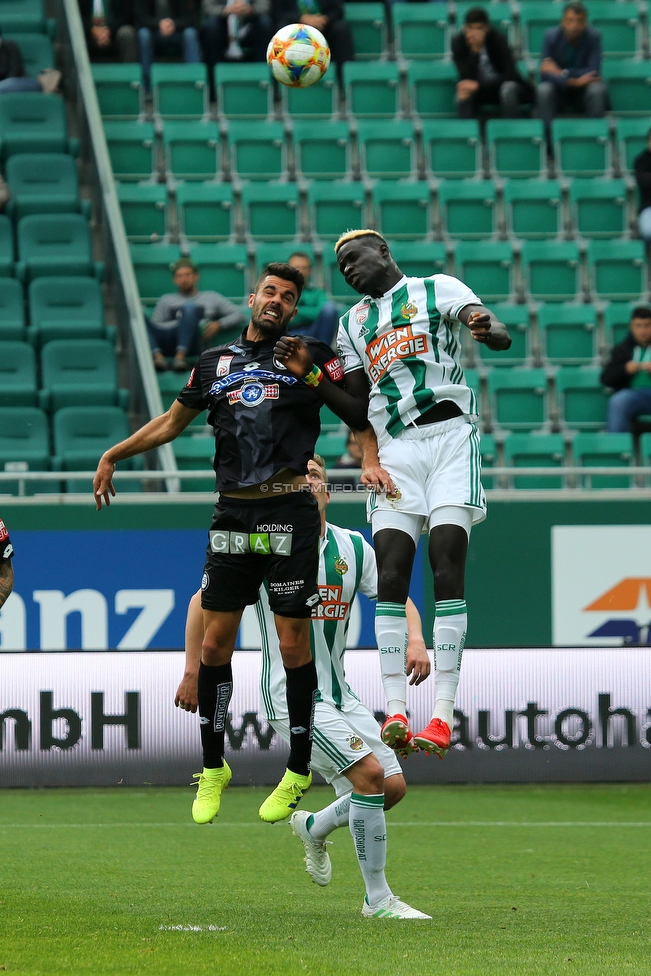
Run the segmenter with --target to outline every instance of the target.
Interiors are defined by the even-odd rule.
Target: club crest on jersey
[[[343,557],[339,556],[334,561],[334,567],[336,574],[343,575],[348,572],[348,565],[346,561]]]
[[[416,305],[412,302],[407,302],[401,306],[400,313],[401,317],[409,321],[417,315],[418,309]]]
[[[232,355],[230,356],[220,356],[217,364],[216,371],[216,376],[219,378],[228,375],[230,369],[230,365],[235,356]]]
[[[352,735],[347,737],[348,744],[353,751],[361,751],[364,747],[364,743],[362,739],[355,735]]]
[[[230,405],[240,402],[249,407],[257,407],[264,399],[279,399],[279,385],[275,383],[268,384],[264,384],[256,380],[244,384],[240,389],[231,391],[227,394]]]

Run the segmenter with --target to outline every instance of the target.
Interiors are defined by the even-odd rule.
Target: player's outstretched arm
[[[199,590],[193,595],[188,606],[185,631],[185,668],[183,677],[177,689],[174,701],[175,706],[194,713],[198,710],[198,676],[201,657],[204,631],[203,614],[201,607],[201,591]]]
[[[166,413],[152,420],[122,442],[108,449],[101,458],[94,478],[93,487],[96,509],[101,510],[103,500],[107,507],[110,503],[110,497],[116,494],[112,481],[112,478],[117,462],[147,452],[175,439],[201,411],[187,408],[176,399]]]
[[[405,610],[408,632],[408,643],[406,657],[406,674],[411,676],[409,685],[418,685],[430,675],[431,669],[431,664],[422,631],[422,623],[420,615],[413,601],[408,597]]]
[[[459,313],[459,319],[470,329],[473,339],[478,342],[485,344],[490,348],[496,351],[506,351],[511,345],[512,341],[504,324],[499,321],[493,312],[483,306],[467,305]]]

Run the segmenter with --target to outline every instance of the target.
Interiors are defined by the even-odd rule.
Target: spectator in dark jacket
[[[155,53],[164,53],[181,54],[185,63],[197,63],[201,60],[197,27],[197,10],[194,0],[135,0],[135,14],[144,84],[148,91],[150,87],[150,73]]]
[[[565,6],[560,26],[546,32],[542,51],[540,70],[541,81],[537,90],[537,111],[548,127],[559,110],[582,114],[592,118],[604,117],[608,104],[608,95],[606,86],[600,75],[602,54],[601,35],[599,31],[587,26],[587,8],[578,0],[574,0]]]
[[[651,246],[651,129],[647,135],[647,147],[635,158],[634,165],[635,176],[639,193],[638,223],[639,231],[647,246]]]
[[[470,8],[466,14],[462,31],[452,39],[452,54],[460,78],[456,91],[458,115],[462,118],[471,118],[476,116],[482,105],[491,104],[500,104],[504,118],[519,118],[521,102],[533,100],[533,87],[520,77],[506,37],[491,26],[487,12],[480,7]]]
[[[626,432],[631,430],[633,423],[638,416],[651,413],[651,309],[641,306],[634,309],[632,313],[629,333],[623,341],[614,346],[609,360],[601,373],[601,381],[605,386],[615,390],[608,403],[608,419],[607,423],[609,432]]]
[[[269,0],[202,0],[202,8],[204,20],[201,30],[201,37],[205,60],[208,68],[212,97],[214,83],[213,74],[214,64],[225,61],[248,61],[261,62],[265,61],[267,47],[273,33]]]
[[[119,60],[126,63],[139,61],[136,32],[134,24],[131,0],[79,0],[79,8],[86,36],[89,55],[92,60]]]
[[[272,8],[275,30],[293,23],[302,23],[316,28],[324,35],[330,48],[332,60],[340,70],[342,64],[355,58],[351,27],[343,18],[344,14],[341,0],[272,0]]]

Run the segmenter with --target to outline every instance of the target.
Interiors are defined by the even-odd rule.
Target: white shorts
[[[476,425],[458,417],[440,423],[406,429],[379,450],[379,462],[391,476],[397,491],[392,498],[383,493],[370,492],[367,504],[367,516],[373,527],[374,534],[381,528],[397,528],[403,531],[410,531],[405,525],[416,525],[415,540],[426,525],[428,529],[438,523],[435,513],[441,507],[456,507],[467,509],[472,517],[472,523],[478,523],[486,517],[486,497],[480,480],[481,468],[479,437]],[[399,518],[391,519],[391,513],[397,514]]]
[[[330,703],[317,702],[315,709],[312,766],[334,789],[338,797],[350,792],[352,784],[344,774],[347,769],[367,755],[374,754],[383,768],[385,777],[402,773],[402,769],[395,753],[381,741],[379,725],[368,708],[359,702],[340,710]],[[289,722],[285,719],[272,720],[271,725],[285,741],[289,744]]]

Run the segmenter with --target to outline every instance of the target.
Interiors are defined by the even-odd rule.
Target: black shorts
[[[320,601],[317,583],[319,554],[320,517],[316,500],[308,491],[296,491],[268,501],[244,500],[222,496],[216,506],[211,526],[202,586],[202,608],[214,611],[235,611],[257,602],[262,581],[267,578],[269,586],[269,601],[272,612],[291,618],[310,618],[313,606]]]

